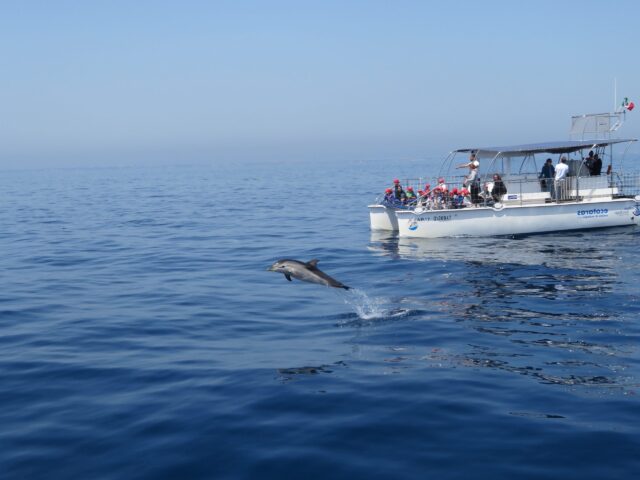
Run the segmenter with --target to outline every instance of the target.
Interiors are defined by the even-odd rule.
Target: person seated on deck
[[[451,196],[451,200],[452,208],[456,209],[464,207],[463,206],[464,200],[464,196],[461,194],[461,190],[454,188],[452,191]]]
[[[552,159],[548,158],[543,166],[541,171],[539,175],[540,183],[542,192],[547,192],[552,190],[553,185],[553,181],[555,174],[555,169],[552,163]]]
[[[448,188],[443,178],[438,178],[438,186],[434,188],[433,192],[434,202],[434,209],[441,209],[445,208],[447,203],[448,197]]]
[[[484,203],[484,205],[492,205],[494,202],[492,195],[492,190],[493,186],[492,182],[485,182],[483,186],[482,191],[479,195],[480,199],[480,201]]]
[[[420,196],[418,200],[419,205],[429,209],[433,208],[433,193],[430,189],[430,184],[425,184],[425,190],[420,190]]]
[[[413,187],[409,186],[407,189],[406,194],[406,201],[405,203],[409,205],[415,205],[417,201],[417,199],[416,195],[413,190]]]
[[[471,204],[470,195],[470,191],[466,188],[462,188],[459,192],[460,195],[462,199],[461,204],[461,208],[465,207]]]
[[[503,196],[507,193],[507,189],[499,174],[493,174],[493,188],[491,192],[491,195],[495,203],[496,202],[500,202]]]
[[[395,196],[392,189],[388,187],[385,191],[385,195],[382,204],[386,206],[393,207],[399,206],[398,205],[398,201]]]
[[[403,195],[404,195],[404,191],[398,179],[394,179],[393,184],[394,182],[394,194],[396,199],[400,201],[401,200]]]
[[[598,176],[601,175],[602,165],[602,161],[599,156],[598,154],[595,154],[590,170],[590,175],[594,176]]]

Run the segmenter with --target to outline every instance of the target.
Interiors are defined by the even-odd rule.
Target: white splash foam
[[[344,302],[352,307],[360,319],[365,320],[370,320],[397,317],[404,315],[410,311],[404,308],[384,308],[388,303],[387,299],[380,297],[371,298],[362,290],[352,288],[344,298]]]

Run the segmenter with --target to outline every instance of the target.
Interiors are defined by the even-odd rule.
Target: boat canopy
[[[456,153],[470,152],[474,152],[481,157],[492,157],[499,155],[508,157],[513,156],[526,156],[532,154],[542,153],[557,154],[570,153],[589,148],[589,149],[608,146],[619,143],[624,143],[638,141],[635,139],[610,139],[608,140],[592,140],[570,141],[561,141],[519,145],[498,147],[474,148],[468,148],[455,150]]]

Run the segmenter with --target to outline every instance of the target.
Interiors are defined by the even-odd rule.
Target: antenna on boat
[[[617,98],[617,79],[618,78],[614,77],[614,111],[613,109],[614,113],[618,107]]]

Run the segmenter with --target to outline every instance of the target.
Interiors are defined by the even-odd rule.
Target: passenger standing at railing
[[[563,199],[566,187],[566,179],[569,168],[566,159],[563,155],[560,160],[560,161],[555,167],[555,176],[554,180],[555,186],[555,199]]]
[[[593,150],[590,150],[588,156],[585,160],[584,163],[591,175],[592,175],[593,168],[595,159]]]
[[[593,161],[592,165],[590,169],[590,174],[593,176],[597,176],[601,175],[602,165],[602,161],[599,156],[600,155],[596,154]]]
[[[541,186],[541,190],[544,192],[553,191],[553,180],[555,176],[555,169],[552,163],[552,159],[548,158],[543,166],[539,176]]]

